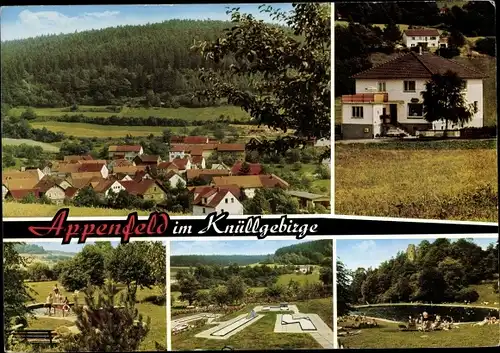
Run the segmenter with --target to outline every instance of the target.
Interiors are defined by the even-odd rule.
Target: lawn
[[[138,290],[136,307],[145,320],[149,316],[151,320],[150,331],[145,340],[141,345],[141,350],[155,350],[155,341],[166,346],[166,309],[165,305],[156,305],[144,299],[153,295],[158,295],[162,292],[156,287],[151,289],[144,288]],[[45,302],[45,299],[49,292],[51,292],[56,282],[57,281],[48,281],[44,282],[30,282],[29,285],[36,293],[31,294],[35,298],[35,302]],[[74,325],[66,324],[67,320],[43,319],[36,320],[36,328],[44,328],[45,320],[51,326],[47,328],[56,328],[63,325],[68,326]],[[65,290],[61,284],[58,284],[62,295],[67,296],[72,303],[73,300],[72,293]],[[79,293],[79,300],[83,302],[84,298],[84,293]],[[117,288],[125,288],[125,285],[118,285]]]
[[[309,334],[273,333],[277,314],[266,313],[264,317],[248,327],[225,340],[218,340],[198,338],[193,337],[198,333],[209,329],[213,325],[207,325],[172,336],[172,349],[177,350],[193,350],[202,348],[205,350],[220,350],[226,345],[231,346],[235,349],[269,350],[274,349],[313,348],[322,348]],[[224,321],[250,311],[255,305],[249,305],[243,309],[219,320]]]
[[[463,347],[497,346],[499,341],[498,333],[499,329],[499,325],[489,325],[480,327],[467,324],[461,325],[459,328],[448,331],[420,332],[400,332],[396,323],[379,322],[380,327],[376,328],[362,329],[360,334],[341,338],[338,340],[348,348],[402,348],[406,349],[411,348]],[[340,324],[345,326],[345,323]]]
[[[75,324],[74,322],[67,320],[60,319],[44,318],[34,318],[34,317],[28,319],[28,329],[37,330],[35,329],[40,329],[55,330],[59,327],[64,326],[74,326]]]
[[[495,304],[492,303],[498,302],[496,303],[500,302],[500,297],[498,293],[494,293],[493,288],[493,280],[492,282],[479,284],[475,285],[470,285],[469,288],[475,290],[476,290],[479,295],[479,296],[478,300],[472,305],[482,305],[483,302],[488,302],[490,307],[491,306]]]
[[[31,125],[35,128],[41,128],[45,127],[49,130],[55,132],[62,132],[69,136],[82,137],[108,137],[115,138],[124,137],[127,135],[136,136],[161,135],[162,131],[166,129],[166,127],[151,126],[130,126],[102,125],[83,123],[73,123],[53,121],[44,121],[40,122],[32,122]],[[175,131],[180,129],[168,127],[171,130]]]
[[[491,141],[477,141],[413,142],[394,144],[377,143],[363,144],[336,144],[335,149],[335,189],[335,214],[397,217],[486,221],[497,222],[497,164],[496,141]]]
[[[279,275],[277,283],[278,285],[287,286],[291,280],[295,281],[302,285],[306,283],[311,283],[318,282],[320,281],[319,276],[319,271],[315,271],[311,274],[302,274],[298,273],[288,274]]]
[[[3,202],[3,217],[53,217],[58,210],[63,207],[58,205],[36,204],[25,204],[17,202]],[[139,216],[149,216],[150,212],[138,210],[118,209],[103,208],[83,207],[67,206],[70,210],[69,217],[114,217],[121,216],[125,217],[132,212],[137,212]],[[180,215],[182,214],[169,213],[170,216]]]
[[[73,112],[67,112],[67,107],[63,108],[34,108],[35,112],[38,116],[49,117],[54,117],[66,115],[80,115],[102,117],[108,117],[114,115],[118,116],[137,117],[146,117],[153,116],[165,118],[176,118],[190,121],[201,120],[217,120],[222,114],[230,119],[249,120],[248,114],[238,107],[223,105],[218,107],[190,108],[181,107],[176,109],[174,108],[134,108],[124,107],[120,112],[116,113],[108,111],[87,111],[91,109],[102,109],[105,107],[89,106],[79,106],[79,111]],[[24,106],[17,108],[12,108],[8,113],[14,116],[20,116],[26,109]]]
[[[2,138],[2,145],[6,146],[11,145],[13,145],[18,146],[22,144],[26,144],[32,146],[38,146],[42,147],[44,151],[49,152],[55,153],[59,152],[59,148],[58,147],[51,144],[47,143],[40,142],[28,139],[18,139],[6,138]]]

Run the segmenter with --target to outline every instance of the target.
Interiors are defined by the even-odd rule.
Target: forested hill
[[[170,263],[172,267],[183,267],[203,265],[211,265],[228,266],[232,264],[235,264],[240,266],[244,266],[260,262],[266,260],[270,255],[175,255],[170,257]]]
[[[198,77],[198,67],[209,67],[218,69],[221,74],[226,74],[231,63],[229,59],[215,67],[191,49],[196,40],[214,40],[224,35],[224,30],[231,27],[233,23],[220,21],[171,20],[160,23],[136,26],[122,26],[78,33],[44,36],[20,40],[2,42],[1,50],[3,102],[11,105],[52,106],[65,106],[76,103],[89,105],[128,104],[131,98],[146,98],[146,104],[153,106],[207,105],[208,103],[191,102],[190,94],[205,87]],[[243,78],[238,84],[242,88],[249,87]]]
[[[41,246],[40,246],[33,244],[24,244],[20,243],[22,244],[16,244],[15,247],[16,251],[22,254],[45,254],[48,252]]]
[[[320,264],[325,261],[332,258],[332,240],[317,240],[293,245],[280,248],[274,253],[274,261],[278,263],[293,264]]]

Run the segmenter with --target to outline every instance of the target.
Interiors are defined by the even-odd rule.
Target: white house
[[[475,105],[478,110],[469,123],[462,126],[449,126],[449,130],[465,127],[483,127],[483,79],[487,77],[482,73],[455,62],[428,52],[420,53],[410,52],[387,62],[354,75],[356,94],[342,96],[342,139],[374,138],[388,135],[388,132],[406,135],[416,135],[418,130],[444,130],[444,121],[431,124],[424,119],[422,93],[425,89],[425,84],[430,80],[432,75],[438,73],[442,74],[449,70],[457,73],[466,83],[465,97],[467,102]]]
[[[111,191],[115,194],[119,194],[118,193],[123,190],[127,190],[125,188],[119,181],[115,180],[116,181],[108,180],[104,180],[94,187],[94,191],[99,194],[106,198],[110,195]]]
[[[185,187],[186,185],[186,180],[179,175],[175,172],[174,171],[170,171],[165,177],[165,179],[169,182],[171,187],[174,188],[180,183]]]
[[[186,154],[187,154],[185,148],[186,150],[186,145],[182,144],[174,144],[176,145],[172,145],[169,152],[169,162],[171,162],[175,159],[178,158],[182,159],[185,158]]]
[[[45,192],[45,196],[57,205],[61,205],[66,197],[65,189],[58,185],[55,185],[51,187],[46,191]]]
[[[440,32],[436,29],[427,29],[421,28],[419,29],[408,29],[403,32],[402,40],[405,46],[409,48],[414,47],[420,46],[424,48],[432,48],[436,49],[440,47]]]
[[[207,187],[199,187],[194,190],[194,197],[192,214],[195,216],[206,215],[212,212],[227,212],[232,215],[243,215],[243,206],[236,195],[237,191],[233,191],[229,188]]]

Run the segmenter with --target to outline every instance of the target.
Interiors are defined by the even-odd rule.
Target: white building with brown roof
[[[239,191],[237,188],[225,187],[203,186],[192,189],[193,197],[192,212],[194,216],[206,215],[212,212],[227,212],[232,215],[244,215],[244,210],[243,206],[239,200]]]
[[[144,153],[142,146],[138,145],[111,145],[108,149],[108,155],[110,159],[122,159],[133,160],[136,156],[141,155]]]
[[[431,78],[433,74],[443,74],[449,70],[457,73],[466,83],[465,97],[467,102],[476,106],[478,110],[469,123],[461,126],[454,126],[450,124],[449,129],[457,129],[463,127],[483,127],[483,79],[487,77],[482,73],[451,60],[426,52],[421,53],[411,52],[351,76],[355,79],[356,94],[342,96],[342,139],[376,138],[386,135],[388,131],[395,131],[399,134],[406,135],[416,135],[417,131],[430,129],[443,131],[445,123],[441,121],[431,124],[425,120],[421,93],[425,90],[425,85]]]
[[[409,48],[414,47],[420,46],[423,48],[431,48],[435,49],[439,48],[440,40],[440,32],[436,29],[417,28],[415,29],[408,29],[403,32],[402,40],[404,45]]]
[[[242,190],[248,198],[254,198],[256,189],[265,188],[278,188],[285,189],[289,188],[289,184],[279,177],[273,174],[264,174],[260,175],[252,175],[222,176],[212,177],[212,185],[218,187],[235,186]]]

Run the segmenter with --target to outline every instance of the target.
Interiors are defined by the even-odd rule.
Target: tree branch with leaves
[[[228,11],[234,26],[226,30],[222,37],[213,42],[203,42],[195,44],[194,48],[207,60],[217,64],[230,59],[234,62],[231,66],[231,77],[251,77],[252,90],[241,90],[229,79],[223,81],[215,71],[202,69],[199,74],[203,82],[208,83],[210,88],[200,93],[204,97],[216,100],[227,99],[228,103],[240,107],[249,114],[253,120],[273,130],[281,132],[280,136],[274,140],[255,140],[248,144],[248,149],[283,154],[291,148],[304,146],[306,141],[313,139],[330,138],[331,122],[331,87],[330,48],[331,44],[330,23],[330,4],[305,3],[293,5],[293,10],[288,13],[268,7],[260,6],[261,12],[269,14],[272,20],[280,24],[269,24],[250,15],[240,13],[238,7]],[[325,153],[329,158],[330,150]]]

